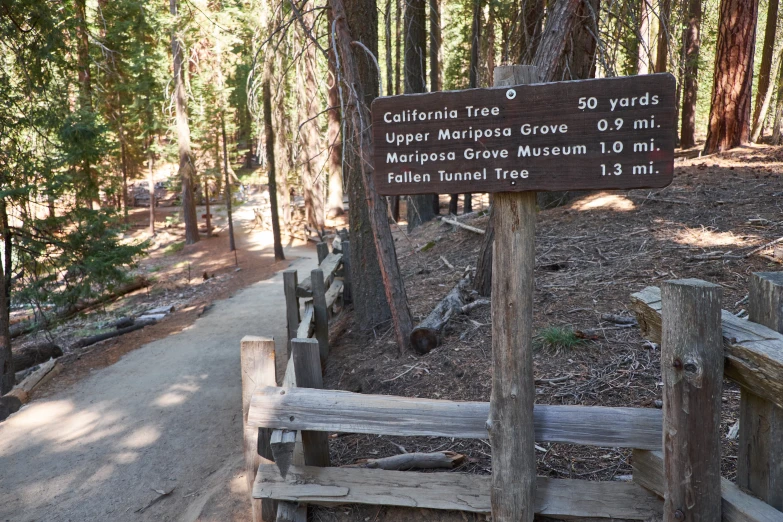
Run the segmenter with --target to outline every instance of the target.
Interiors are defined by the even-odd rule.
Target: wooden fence
[[[537,477],[535,513],[552,517],[628,520],[666,520],[783,522],[783,422],[783,305],[783,278],[778,274],[754,274],[748,299],[751,323],[720,309],[721,287],[695,279],[664,282],[662,289],[651,287],[631,296],[644,335],[661,344],[664,409],[537,405],[532,419],[536,441],[633,448],[633,482],[598,482]],[[360,433],[401,436],[434,436],[486,439],[489,403],[422,399],[323,390],[320,364],[325,357],[320,340],[291,338],[291,354],[282,389],[268,373],[269,363],[258,366],[256,352],[267,360],[275,354],[272,340],[243,340],[243,396],[246,438],[258,430],[258,456],[253,442],[245,449],[256,520],[306,521],[306,503],[327,505],[357,503],[491,513],[491,477],[454,473],[422,473],[373,469],[329,467],[327,433]],[[724,375],[742,385],[738,484],[756,497],[720,477],[720,428],[721,389]],[[315,323],[318,317],[320,278],[314,271],[311,277]],[[303,321],[295,326],[289,314],[289,332],[309,333],[302,329],[309,316],[306,306]],[[287,285],[288,291],[306,297],[307,285]]]

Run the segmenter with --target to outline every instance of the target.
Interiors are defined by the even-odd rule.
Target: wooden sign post
[[[532,417],[535,397],[532,350],[536,191],[649,188],[666,186],[672,181],[675,132],[675,80],[670,73],[534,85],[537,68],[530,66],[495,67],[494,88],[378,98],[372,103],[375,189],[382,195],[443,193],[495,192],[492,297],[492,338],[493,360],[492,393],[487,427],[492,448],[492,513],[494,522],[533,522],[535,503],[536,466]]]

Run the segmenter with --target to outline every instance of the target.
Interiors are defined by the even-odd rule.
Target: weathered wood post
[[[275,373],[275,344],[273,339],[253,336],[245,336],[241,342],[242,409],[243,421],[245,468],[247,484],[252,506],[252,522],[271,522],[275,520],[277,508],[274,501],[254,499],[252,493],[258,467],[264,460],[271,461],[272,457],[269,441],[271,434],[271,430],[247,426],[247,419],[252,395],[257,387],[276,386]]]
[[[532,344],[532,314],[534,283],[536,192],[500,192],[495,194],[494,201],[495,237],[493,259],[492,299],[492,344],[493,366],[490,414],[487,424],[492,450],[492,487],[491,498],[493,521],[498,522],[532,521],[534,517],[536,470],[534,430],[532,419],[535,395]],[[494,68],[494,86],[502,86],[533,83],[537,80],[536,66],[509,66]]]
[[[325,296],[326,291],[323,271],[320,269],[315,269],[311,271],[311,280],[313,300],[314,318],[314,335],[318,342],[320,349],[321,362],[325,363],[327,357],[329,352],[328,339],[328,313]]]
[[[292,356],[297,388],[304,388],[323,389],[323,382],[319,343],[314,339],[293,339],[292,344]],[[326,467],[330,465],[328,442],[328,436],[327,432],[303,431],[302,437],[305,465],[312,466]]]
[[[317,252],[318,264],[320,265],[329,254],[329,249],[328,245],[324,242],[320,242],[316,244]]]
[[[777,509],[783,511],[783,410],[767,400],[760,397],[742,387],[741,396],[739,427],[739,445],[737,467],[737,485],[747,489]],[[783,272],[753,273],[750,280],[748,308],[750,321],[760,324],[783,334]]]
[[[288,269],[283,272],[284,293],[286,306],[287,328],[287,345],[288,351],[285,359],[286,365],[291,352],[291,340],[296,337],[297,331],[300,321],[300,312],[299,301],[296,295],[296,288],[298,284],[298,275],[296,269]]]
[[[346,305],[352,302],[351,289],[352,291],[351,274],[351,263],[350,259],[351,253],[351,248],[349,240],[344,240],[341,245],[342,252],[343,272],[344,283],[343,292],[343,301]]]
[[[721,520],[720,415],[724,360],[721,324],[721,304],[722,290],[720,286],[696,279],[683,279],[663,283],[661,288],[662,298],[662,323],[661,366],[664,385],[663,400],[663,446],[665,483],[664,520],[673,521],[713,522]]]

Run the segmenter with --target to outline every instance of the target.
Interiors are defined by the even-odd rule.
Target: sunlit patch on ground
[[[751,245],[758,241],[759,237],[743,235],[741,236],[736,235],[731,231],[722,232],[711,230],[708,228],[694,228],[684,227],[673,232],[670,239],[680,244],[707,248],[711,247],[728,246],[740,248]]]
[[[631,200],[621,195],[600,193],[586,197],[576,202],[573,206],[574,210],[584,211],[601,209],[625,212],[634,210],[636,206]]]

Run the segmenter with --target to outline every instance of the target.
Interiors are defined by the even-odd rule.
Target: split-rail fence
[[[585,406],[536,405],[532,420],[537,441],[633,449],[633,480],[629,482],[604,482],[536,477],[535,513],[555,518],[583,519],[783,522],[783,274],[753,274],[749,294],[750,320],[743,320],[720,308],[721,287],[699,280],[676,280],[632,294],[632,305],[644,335],[661,345],[664,409]],[[343,242],[343,253],[323,254],[320,268],[299,285],[295,273],[286,272],[290,357],[280,387],[274,376],[274,340],[247,337],[242,343],[243,395],[246,462],[255,520],[306,522],[306,505],[369,504],[491,513],[491,476],[329,467],[328,433],[358,433],[397,436],[433,436],[486,439],[490,404],[363,394],[322,389],[321,365],[328,354],[328,310],[338,299],[324,296],[332,289],[349,293],[349,267],[343,268],[344,281],[336,277],[350,246]],[[723,376],[742,385],[738,486],[720,477],[720,413]],[[300,298],[312,297],[299,321]]]

